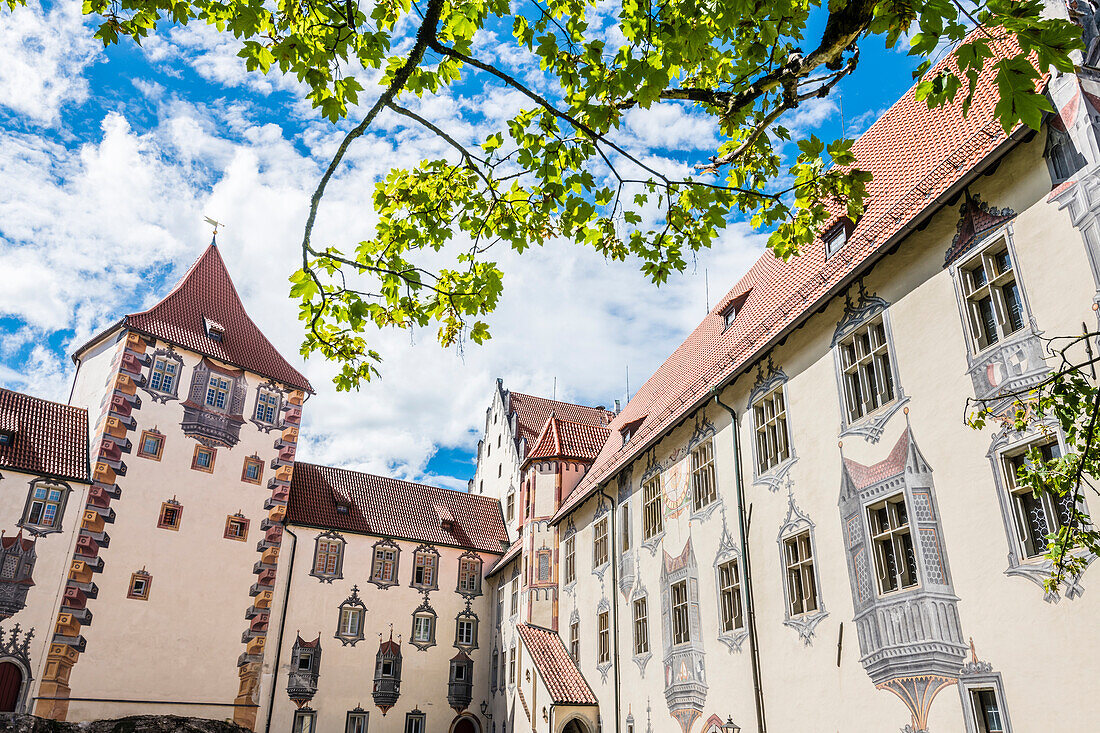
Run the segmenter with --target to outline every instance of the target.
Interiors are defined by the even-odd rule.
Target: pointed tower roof
[[[247,314],[216,245],[211,243],[175,288],[162,300],[147,310],[125,316],[118,325],[297,388],[312,392],[310,382],[284,359]],[[102,334],[77,351],[74,358],[99,339]],[[220,341],[210,337],[211,330],[221,330]]]
[[[610,433],[610,429],[604,426],[583,423],[560,418],[552,412],[546,421],[532,448],[524,460],[524,465],[539,459],[567,458],[591,462],[598,456]]]

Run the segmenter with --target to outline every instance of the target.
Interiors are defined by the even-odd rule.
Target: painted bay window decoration
[[[949,271],[956,285],[956,295],[965,334],[968,371],[977,398],[986,399],[1028,388],[1040,382],[1049,371],[1044,359],[1044,349],[1023,286],[1013,243],[1012,226],[998,227],[999,222],[1012,216],[1010,211],[1002,218],[993,220],[993,231],[982,231],[966,243],[949,263]]]
[[[397,584],[397,576],[399,556],[399,546],[391,540],[383,539],[374,544],[370,582],[383,589]]]
[[[142,387],[151,397],[156,402],[165,403],[170,400],[178,399],[178,386],[183,368],[183,358],[170,347],[156,350],[151,356],[149,363],[149,372]]]
[[[366,608],[358,593],[358,586],[354,584],[351,593],[339,607],[338,624],[335,638],[339,639],[343,645],[349,645],[353,646],[364,638],[364,625]]]
[[[152,577],[143,566],[141,570],[132,573],[128,587],[127,598],[137,600],[148,601],[151,589]]]
[[[372,694],[375,705],[381,709],[383,717],[396,703],[400,695],[402,658],[400,636],[395,643],[391,626],[389,639],[381,641],[376,657],[376,665],[373,684]]]
[[[435,638],[437,615],[425,596],[425,599],[413,614],[412,633],[410,642],[421,651],[425,650],[436,644]]]
[[[858,300],[853,304],[850,290],[845,296],[845,311],[835,331],[832,343],[841,404],[841,435],[858,435],[872,442],[878,442],[890,417],[908,401],[901,385],[894,353],[887,301],[865,291],[862,281],[858,282]]]
[[[465,650],[460,650],[450,661],[448,688],[448,705],[457,713],[461,713],[468,708],[473,698],[473,685],[472,672],[473,662]]]
[[[937,691],[956,681],[965,653],[955,595],[943,542],[931,468],[921,454],[908,425],[886,458],[868,467],[844,457],[839,505],[861,662],[875,686],[895,693],[908,707],[914,731],[926,729],[929,710]]]
[[[41,536],[61,531],[64,512],[71,489],[67,484],[46,479],[35,479],[30,482],[28,494],[21,520],[18,525],[34,536]]]
[[[456,616],[456,626],[454,646],[460,649],[469,650],[478,649],[478,616],[472,611],[469,603],[467,603],[466,608]]]
[[[413,569],[409,586],[422,591],[438,590],[437,570],[439,562],[439,552],[429,545],[423,543],[413,552]]]
[[[310,574],[321,581],[330,583],[336,579],[342,579],[342,565],[344,550],[346,542],[341,534],[333,530],[329,530],[318,535],[315,540],[314,560]]]
[[[814,559],[815,555],[814,524],[810,519],[796,504],[793,493],[789,488],[787,513],[777,538],[781,562],[785,574],[783,585],[786,603],[784,624],[796,630],[805,645],[811,645],[816,625],[828,615],[821,597]]]
[[[482,559],[476,552],[468,551],[459,557],[459,567],[457,592],[468,598],[473,598],[482,595]]]
[[[263,468],[263,460],[257,455],[253,455],[245,458],[243,463],[241,481],[258,485],[262,482]]]
[[[243,412],[246,393],[245,371],[222,367],[205,357],[194,369],[187,399],[183,402],[184,412],[181,428],[185,434],[208,446],[233,447],[239,440],[240,429],[244,422]]]
[[[158,528],[167,529],[178,531],[181,523],[183,507],[179,501],[174,498],[162,503],[157,525]]]
[[[972,637],[969,642],[970,650],[970,658],[960,669],[958,675],[958,688],[962,703],[966,733],[1012,733],[1012,728],[1010,724],[1001,674],[995,671],[990,663],[980,660],[977,655]]]
[[[148,458],[152,460],[160,461],[163,451],[165,435],[161,433],[155,428],[143,431],[140,440],[138,452],[138,457]]]
[[[283,392],[274,381],[269,380],[257,387],[252,422],[262,431],[268,434],[271,430],[281,428],[280,413],[282,409],[283,397]]]
[[[1013,432],[1010,425],[995,434],[988,456],[991,461],[1000,509],[1008,543],[1008,565],[1005,575],[1026,577],[1040,587],[1052,571],[1052,562],[1044,557],[1047,546],[1046,535],[1056,531],[1066,524],[1072,509],[1072,495],[1056,498],[1044,493],[1041,497],[1036,498],[1031,491],[1017,485],[1017,472],[1029,459],[1028,453],[1034,448],[1043,460],[1048,461],[1063,455],[1061,432],[1052,424],[1047,435],[1023,435]],[[1081,581],[1083,573],[1067,578],[1062,594],[1056,591],[1048,592],[1044,597],[1047,602],[1056,603],[1064,596],[1072,600],[1080,597],[1083,592]],[[1096,556],[1090,554],[1086,559],[1089,565]]]
[[[32,576],[36,558],[35,537],[24,537],[21,529],[15,536],[6,536],[0,531],[0,621],[6,620],[25,608],[27,595],[34,582]]]
[[[681,553],[674,558],[664,551],[660,577],[660,588],[664,655],[663,662],[665,697],[671,716],[679,722],[684,733],[689,733],[695,720],[702,714],[708,690],[705,669],[705,655],[699,606],[698,569],[690,538]]]
[[[991,207],[988,203],[982,200],[980,195],[971,195],[969,189],[965,189],[962,203],[959,208],[959,218],[951,245],[945,253],[944,267],[947,267],[988,240],[990,236],[1013,220],[1017,214],[1011,209]]]
[[[766,372],[763,365],[759,366],[756,380],[750,394],[748,408],[753,417],[754,440],[752,446],[754,461],[754,484],[766,485],[771,491],[778,491],[791,467],[797,458],[791,444],[786,390],[787,376],[782,370],[774,366],[769,356]]]
[[[306,641],[298,634],[291,652],[290,669],[288,677],[287,690],[288,697],[294,702],[297,708],[301,709],[314,697],[317,691],[321,657],[320,634],[314,641]]]

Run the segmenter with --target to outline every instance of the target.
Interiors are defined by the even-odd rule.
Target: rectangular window
[[[163,357],[159,357],[155,359],[150,376],[149,388],[154,391],[166,394],[175,394],[175,386],[178,366],[178,362]]]
[[[492,654],[492,659],[490,669],[490,688],[491,692],[495,692],[498,688],[498,684],[499,676],[498,678],[499,668],[498,670],[499,657],[498,652],[494,650]]]
[[[459,619],[457,623],[456,632],[456,644],[463,646],[473,646],[476,642],[476,622],[470,619]]]
[[[315,722],[316,711],[312,710],[294,710],[293,729],[293,733],[316,733]]]
[[[172,529],[178,531],[180,525],[182,514],[182,506],[176,501],[163,502],[157,524],[158,528]]]
[[[221,410],[226,409],[228,404],[230,391],[230,381],[217,375],[212,374],[209,379],[206,397],[206,405]]]
[[[244,461],[241,480],[248,483],[257,484],[261,483],[263,468],[263,461],[257,457],[247,457]]]
[[[661,476],[657,475],[643,485],[643,534],[646,541],[663,531],[662,496]]]
[[[509,684],[515,684],[516,660],[516,650],[514,646],[510,649],[509,658],[509,669],[508,678]]]
[[[237,515],[232,515],[227,518],[224,533],[225,538],[244,542],[247,538],[249,524],[249,520],[243,516]]]
[[[380,547],[375,550],[372,578],[375,582],[387,583],[391,583],[395,582],[396,551],[392,548]]]
[[[23,523],[45,529],[59,529],[62,503],[65,494],[61,488],[35,482],[32,489],[30,502]]]
[[[434,577],[436,556],[434,554],[426,552],[417,552],[414,557],[414,565],[413,584],[420,586],[434,586],[435,575]]]
[[[431,642],[434,636],[433,631],[434,621],[435,617],[430,615],[416,615],[414,618],[413,641],[420,642]]]
[[[148,600],[151,585],[152,576],[142,570],[132,574],[126,598],[142,600]]]
[[[1030,462],[1027,453],[1032,447],[1038,447],[1041,459],[1048,462],[1062,456],[1058,441],[1050,441],[1045,443],[1028,445],[1023,451],[1004,457],[1006,476],[1017,534],[1026,557],[1030,558],[1044,555],[1048,545],[1047,535],[1056,532],[1059,528],[1068,524],[1072,517],[1073,500],[1072,493],[1060,498],[1045,492],[1038,498],[1030,489],[1018,485],[1018,471]]]
[[[505,592],[503,583],[502,581],[497,590],[497,625],[500,626],[504,617],[504,598]]]
[[[596,522],[594,527],[593,550],[593,568],[599,567],[609,562],[608,536],[608,519],[606,517]]]
[[[575,547],[575,536],[570,536],[565,540],[564,563],[564,583],[568,584],[574,582],[576,578]]]
[[[692,450],[691,454],[692,474],[691,478],[693,511],[697,511],[709,505],[716,500],[716,485],[713,461],[713,445],[711,440],[707,440]]]
[[[971,705],[978,733],[1005,733],[1006,729],[1004,723],[1000,704],[995,690],[988,688],[983,689],[970,689]]]
[[[345,732],[346,733],[367,733],[368,716],[368,712],[348,711]]]
[[[640,655],[644,654],[649,651],[647,618],[647,600],[644,596],[635,600],[632,605],[633,614],[634,655]]]
[[[738,560],[734,559],[719,565],[719,591],[721,618],[721,627],[723,632],[731,632],[743,628],[741,585]]]
[[[518,579],[513,579],[511,585],[511,616],[515,616],[518,614],[519,604]]]
[[[343,548],[343,543],[337,540],[319,538],[317,542],[314,570],[314,575],[333,576],[338,574],[340,556]]]
[[[351,637],[358,636],[360,627],[362,611],[358,608],[342,608],[340,614],[339,626],[341,635]]]
[[[610,662],[610,643],[609,620],[609,612],[605,611],[598,614],[598,664],[602,664]]]
[[[515,502],[515,497],[514,492],[510,492],[507,496],[507,521],[511,522],[514,518]]]
[[[790,455],[788,430],[785,403],[784,385],[780,385],[755,403],[753,409],[757,451],[758,473],[762,474],[788,459]]]
[[[405,733],[426,733],[425,720],[425,714],[417,712],[415,713],[408,713],[406,717]]]
[[[670,595],[672,613],[673,641],[675,645],[690,643],[690,635],[688,609],[688,599],[687,580],[671,584]]]
[[[620,551],[625,552],[629,550],[631,545],[630,520],[629,504],[623,504],[620,508],[620,530],[621,544]]]
[[[895,394],[891,359],[884,319],[880,316],[871,322],[861,327],[839,344],[843,385],[849,422],[854,422],[890,403],[895,399]]]
[[[257,394],[255,417],[256,421],[273,426],[276,422],[276,416],[278,412],[280,399],[278,395],[268,390],[260,390]]]
[[[138,456],[148,458],[159,461],[161,459],[164,443],[164,435],[153,431],[143,431],[139,446]]]
[[[551,554],[549,550],[540,550],[537,554],[537,580],[540,582],[549,582],[551,578]]]
[[[959,280],[965,301],[970,333],[970,344],[973,352],[978,352],[1024,327],[1024,310],[1019,287],[1008,248],[1007,240],[1002,238],[996,241],[959,269]]]
[[[904,495],[898,494],[885,500],[869,506],[867,513],[880,594],[916,586],[918,581],[915,554]]]
[[[574,620],[570,624],[570,630],[569,653],[575,663],[579,663],[579,621]]]
[[[472,558],[465,558],[460,560],[459,579],[458,590],[463,593],[476,593],[480,588],[480,561]]]
[[[191,468],[195,470],[211,473],[213,473],[216,455],[216,449],[207,447],[198,444],[195,448]]]
[[[814,572],[812,546],[809,531],[784,540],[789,610],[792,617],[816,610],[818,606],[815,574]]]

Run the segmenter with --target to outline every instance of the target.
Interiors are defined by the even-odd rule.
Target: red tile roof
[[[176,287],[161,301],[147,310],[125,316],[119,325],[303,390],[312,391],[309,381],[283,358],[250,318],[245,310],[216,245],[211,243]],[[223,340],[219,343],[208,336],[206,324],[208,320],[224,328]],[[88,345],[77,351],[78,356]]]
[[[499,572],[520,554],[523,542],[522,534],[509,546],[504,555],[497,559],[495,563],[485,572],[486,578],[491,577]]]
[[[555,704],[586,705],[598,705],[598,700],[575,663],[568,653],[564,644],[558,634],[551,630],[528,624],[522,624],[517,627],[522,640]]]
[[[529,446],[533,445],[537,436],[552,413],[563,419],[582,424],[599,426],[608,425],[616,414],[600,407],[590,407],[533,396],[515,392],[509,392],[509,402],[511,411],[516,413],[520,434],[515,437],[526,439]]]
[[[83,482],[89,482],[88,418],[86,409],[63,404],[0,388],[0,431],[14,433],[12,445],[0,445],[0,469],[6,468],[23,472]]]
[[[508,540],[499,501],[491,498],[344,469],[297,462],[294,467],[288,504],[288,522],[292,523],[465,548],[500,554]],[[347,506],[348,512],[337,512],[337,505]]]
[[[537,459],[565,458],[591,462],[596,458],[611,432],[608,427],[580,423],[559,418],[555,414],[551,414],[524,460],[524,464]]]
[[[865,466],[845,457],[844,466],[857,489],[862,489],[875,483],[902,473],[905,469],[909,444],[909,432],[907,429],[900,437],[888,456],[884,460],[869,466]]]
[[[936,210],[953,187],[1023,133],[1020,127],[1007,137],[993,113],[998,97],[991,59],[980,77],[968,116],[961,114],[962,94],[953,103],[933,110],[916,98],[912,88],[876,121],[853,145],[859,167],[872,173],[867,209],[843,247],[827,259],[821,239],[787,263],[766,252],[632,398],[612,424],[613,430],[644,416],[643,423],[624,446],[609,440],[590,470],[566,500],[552,521],[560,520],[662,434],[709,399],[711,391],[750,367],[788,330],[807,318],[857,276],[861,269],[909,231],[916,217]],[[734,321],[727,330],[721,315],[727,304],[747,294]],[[993,46],[999,56],[1014,54],[1017,46],[1004,43]],[[955,61],[951,55],[928,73]]]

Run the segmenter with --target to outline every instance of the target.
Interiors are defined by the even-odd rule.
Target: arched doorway
[[[589,730],[581,718],[574,718],[568,722],[562,730],[562,733],[589,733]]]
[[[476,718],[469,715],[462,715],[453,720],[450,730],[451,733],[481,733],[481,728]]]
[[[20,699],[23,683],[23,672],[20,666],[10,661],[2,661],[0,665],[0,712],[15,712]]]

